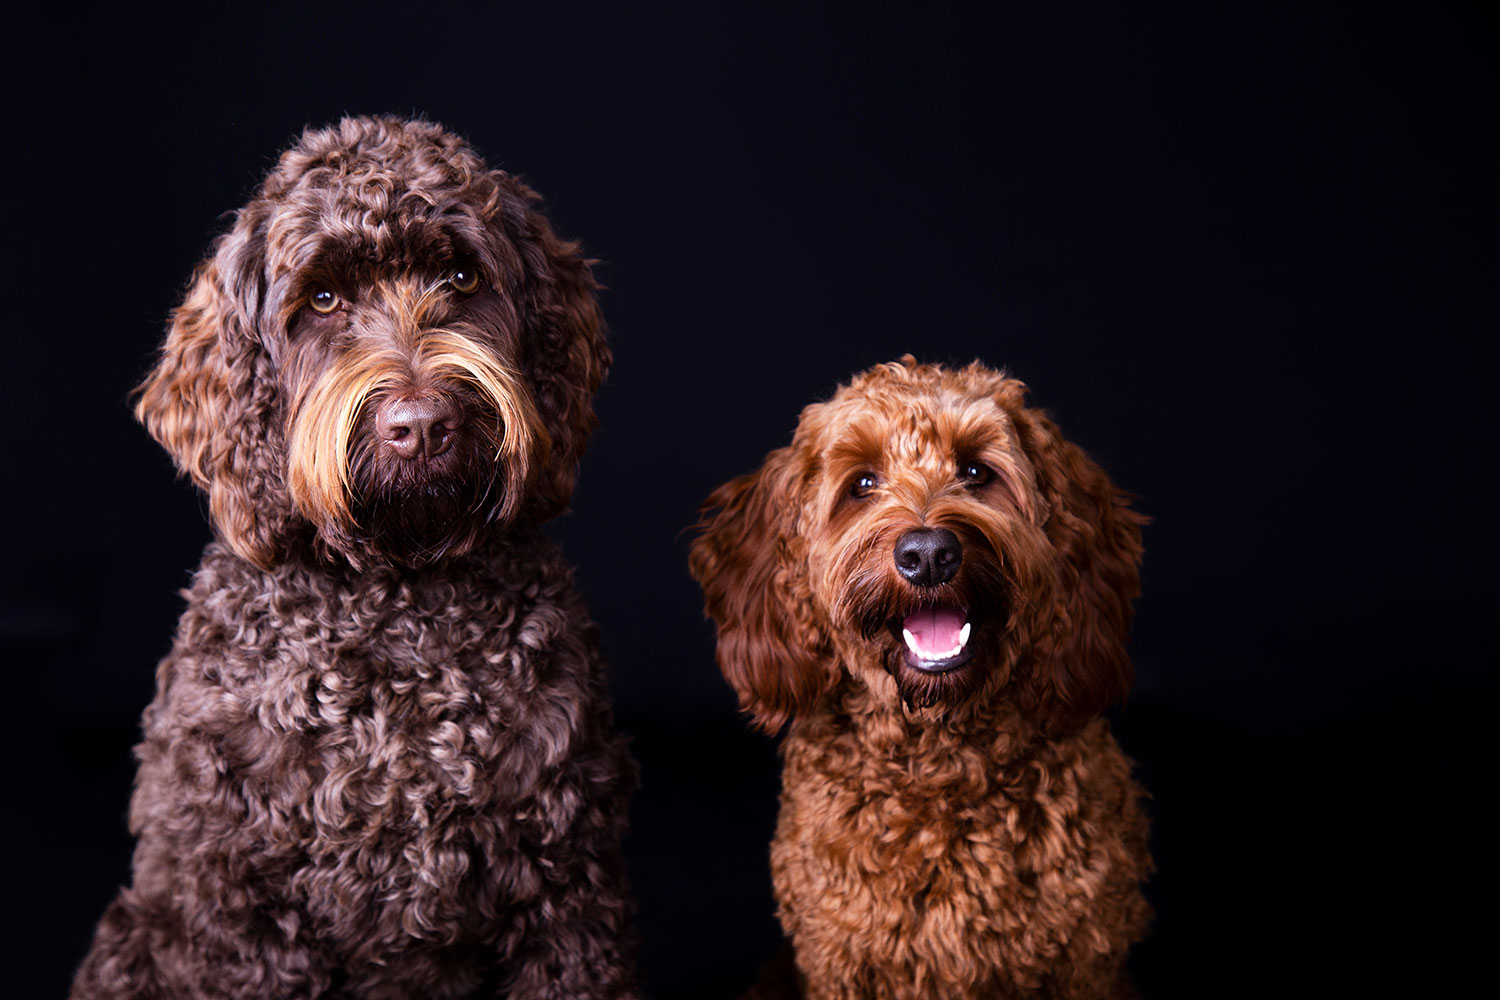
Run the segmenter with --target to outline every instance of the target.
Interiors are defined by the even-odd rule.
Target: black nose
[[[439,397],[420,397],[412,399],[393,399],[386,402],[377,410],[375,424],[377,434],[387,447],[403,458],[434,457],[444,452],[449,446],[454,432],[461,420],[457,406]]]
[[[895,544],[894,559],[897,569],[906,580],[917,586],[930,587],[940,585],[952,579],[962,562],[962,547],[956,536],[947,529],[914,529],[903,534]]]

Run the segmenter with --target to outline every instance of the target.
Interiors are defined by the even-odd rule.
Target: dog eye
[[[326,289],[316,289],[309,297],[309,304],[315,312],[325,315],[332,313],[341,306],[341,300],[336,294]]]
[[[449,284],[456,290],[465,294],[472,293],[478,289],[480,278],[478,268],[471,265],[462,265],[454,269],[447,280]]]
[[[877,477],[871,473],[862,473],[852,483],[849,491],[852,496],[860,498],[868,496],[878,485]]]
[[[967,462],[961,464],[958,471],[958,478],[968,486],[980,486],[989,482],[993,476],[993,471],[985,464],[978,462]]]

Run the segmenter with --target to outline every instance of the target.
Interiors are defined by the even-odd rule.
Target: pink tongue
[[[904,626],[914,637],[920,651],[926,653],[946,652],[959,644],[959,634],[965,622],[964,614],[958,609],[951,607],[924,608],[905,618]]]

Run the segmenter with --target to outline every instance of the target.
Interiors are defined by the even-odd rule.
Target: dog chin
[[[910,708],[925,709],[936,707],[952,708],[966,702],[982,685],[986,670],[972,656],[942,672],[933,672],[913,667],[902,650],[890,649],[884,660],[885,668],[895,682],[901,701]]]
[[[351,534],[351,556],[377,555],[408,566],[422,566],[470,552],[485,528],[500,520],[506,486],[498,475],[487,480],[441,474],[434,470],[425,475],[404,477],[400,482],[383,484],[381,488],[364,492],[354,511],[357,527]]]

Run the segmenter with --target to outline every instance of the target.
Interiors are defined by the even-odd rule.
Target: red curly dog
[[[1133,672],[1125,649],[1141,551],[1140,517],[1106,475],[1042,413],[1024,406],[1024,384],[978,364],[955,371],[908,358],[861,373],[827,402],[805,408],[791,445],[772,452],[761,469],[722,486],[708,500],[690,561],[718,630],[719,665],[757,725],[773,733],[786,725],[782,804],[771,860],[781,923],[794,948],[802,987],[810,998],[1004,996],[1102,997],[1131,994],[1125,956],[1150,919],[1139,885],[1151,869],[1141,791],[1100,712],[1125,694]]]

